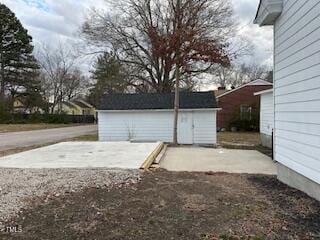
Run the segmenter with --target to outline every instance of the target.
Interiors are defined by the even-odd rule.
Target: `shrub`
[[[244,120],[238,119],[231,122],[229,128],[235,127],[240,131],[259,131],[259,120],[257,121],[256,119],[248,120]]]
[[[39,123],[58,124],[83,123],[93,123],[94,121],[94,116],[71,115],[53,114],[24,114],[18,113],[12,114],[5,112],[7,113],[1,113],[0,116],[0,124],[33,124]]]

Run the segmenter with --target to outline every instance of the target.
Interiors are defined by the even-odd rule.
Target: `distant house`
[[[261,142],[263,146],[270,148],[272,148],[273,141],[272,140],[274,125],[274,110],[273,93],[273,89],[269,89],[267,90],[261,91],[254,94],[256,96],[260,96],[260,128]]]
[[[55,107],[55,112],[58,112],[59,110],[64,113],[70,115],[91,115],[95,116],[96,112],[95,108],[90,104],[82,98],[76,98],[69,101],[63,101],[60,105]]]
[[[26,106],[23,100],[24,99],[16,98],[13,103],[13,112],[16,113],[32,114],[35,113],[44,113],[44,110],[38,107],[31,106],[33,107]]]
[[[259,111],[259,96],[254,96],[254,93],[257,92],[272,88],[272,83],[259,79],[243,85],[237,88],[228,91],[221,89],[216,91],[215,93],[217,101],[222,110],[218,112],[217,119],[217,128],[220,129],[224,128],[229,130],[231,123],[239,119],[242,120],[250,120],[255,112]]]
[[[25,111],[25,106],[23,102],[19,99],[15,99],[13,103],[14,112],[19,113],[24,113]]]
[[[274,156],[276,161],[278,161],[278,179],[283,182],[291,186],[299,189],[319,200],[320,200],[320,36],[320,4],[319,0],[301,1],[303,0],[261,0],[254,23],[261,25],[274,25],[274,120],[275,124],[274,129]]]
[[[144,94],[115,94],[105,95],[100,106],[98,111],[99,121],[99,137],[100,141],[126,141],[130,140],[143,141],[158,141],[173,142],[174,102],[174,93],[146,93]],[[183,144],[201,144],[216,145],[217,141],[216,136],[216,116],[218,108],[213,92],[182,92],[180,95],[180,107],[178,123],[178,143]]]

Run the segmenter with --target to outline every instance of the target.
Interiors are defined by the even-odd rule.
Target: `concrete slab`
[[[219,149],[195,147],[169,147],[164,157],[160,162],[160,167],[161,167],[170,171],[209,171],[218,172],[239,173],[262,174],[276,175],[277,171],[276,164],[267,156],[255,150],[243,150]]]
[[[119,142],[64,142],[61,143],[16,154],[0,158],[0,167],[7,168],[114,168],[135,169],[139,169],[148,156],[149,156],[159,143],[141,143]]]
[[[79,126],[59,128],[28,131],[3,133],[0,133],[0,151],[8,150],[11,149],[15,149],[19,147],[28,147],[47,143],[51,143],[67,139],[72,138],[83,135],[92,134],[97,133],[98,129],[97,125],[85,125],[83,126]]]

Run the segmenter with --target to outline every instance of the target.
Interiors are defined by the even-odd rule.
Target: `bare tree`
[[[213,74],[214,78],[213,77],[213,82],[221,87],[225,87],[230,86],[236,87],[249,82],[259,79],[270,81],[270,71],[267,67],[263,65],[253,64],[240,64],[242,65],[235,64],[231,64],[231,66],[227,67],[220,66],[215,68],[211,73]]]
[[[180,69],[181,87],[186,86],[187,78],[190,84],[190,77],[207,71],[213,63],[210,59],[216,59],[229,54],[221,54],[229,45],[228,39],[232,32],[233,23],[231,19],[232,13],[231,3],[227,0],[129,0],[120,0],[113,4],[113,13],[106,13],[95,10],[84,25],[82,30],[85,38],[92,45],[116,52],[120,61],[126,64],[130,71],[129,85],[138,88],[143,85],[146,90],[160,92],[170,92],[174,89],[176,74],[176,63],[184,59],[183,65],[189,65],[185,69]],[[181,49],[184,53],[184,58],[178,55]]]
[[[149,89],[159,92],[170,92],[175,88],[174,119],[173,142],[177,143],[178,114],[179,106],[179,91],[180,87],[190,83],[190,76],[194,76],[207,71],[215,64],[227,66],[230,60],[227,50],[228,40],[232,27],[231,15],[232,9],[229,1],[222,0],[120,0],[115,6],[119,14],[108,15],[95,12],[83,27],[83,34],[89,42],[98,45],[105,42],[105,46],[111,47],[118,55],[119,60],[131,68],[131,84],[134,86],[147,85]]]
[[[270,70],[265,65],[261,65],[253,63],[254,64],[244,65],[246,64],[241,65],[241,69],[243,73],[244,72],[247,78],[247,82],[253,81],[259,79],[267,80],[268,79],[268,75]]]
[[[69,99],[75,95],[83,86],[84,81],[80,71],[77,69],[76,65],[78,58],[71,50],[64,47],[60,44],[57,48],[51,48],[47,46],[43,45],[39,52],[38,51],[37,57],[40,63],[42,72],[42,83],[47,99],[52,101],[51,112],[53,113],[55,108],[58,107],[61,111],[61,102]]]
[[[77,68],[75,68],[68,74],[67,75],[63,84],[65,96],[65,99],[70,100],[78,95],[82,93],[84,93],[84,89],[85,89],[88,87],[89,83],[89,81],[87,77],[83,75],[81,71]]]

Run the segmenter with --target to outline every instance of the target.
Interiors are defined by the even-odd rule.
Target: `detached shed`
[[[98,111],[99,117],[99,141],[126,141],[130,140],[141,141],[157,141],[172,142],[173,138],[174,106],[174,93],[147,93],[143,94],[117,94],[105,95]],[[218,107],[213,92],[182,92],[180,95],[180,108],[178,122],[178,142],[181,144],[207,144],[214,145],[217,143],[216,136],[216,118]]]
[[[268,89],[270,90],[261,91],[254,94],[256,96],[260,96],[260,127],[261,141],[263,146],[267,147],[272,148],[272,137],[274,126],[274,108],[273,93],[273,89]]]

